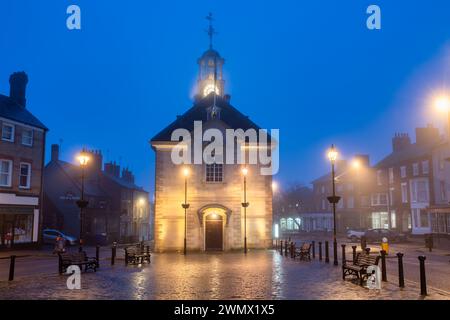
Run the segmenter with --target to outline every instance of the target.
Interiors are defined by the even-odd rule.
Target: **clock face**
[[[204,87],[204,93],[203,91],[204,96],[206,96],[210,94],[210,93],[215,91],[216,94],[219,95],[219,90],[217,86],[214,86],[214,84],[209,84]]]

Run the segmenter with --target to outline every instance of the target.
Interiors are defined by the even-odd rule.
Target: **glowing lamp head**
[[[139,205],[142,206],[145,204],[145,199],[144,198],[140,198],[138,201]]]
[[[190,172],[188,168],[184,168],[183,171],[183,176],[187,178],[189,176]]]
[[[437,110],[445,112],[450,111],[450,96],[446,95],[441,95],[437,97],[436,96],[434,103],[435,106]]]
[[[361,164],[359,160],[358,159],[354,159],[352,162],[352,167],[355,169],[359,169],[361,166]]]
[[[334,146],[335,145],[332,145],[328,152],[328,158],[330,161],[334,163],[336,160],[338,156],[338,153]]]
[[[83,167],[87,165],[90,159],[89,155],[85,152],[83,152],[78,155],[77,159],[80,165],[81,166]]]
[[[277,182],[273,181],[272,184],[272,191],[275,192],[278,190],[278,186]]]
[[[243,176],[247,176],[248,174],[248,169],[247,168],[243,168],[242,171]]]

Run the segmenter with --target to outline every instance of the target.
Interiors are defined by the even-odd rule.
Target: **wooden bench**
[[[343,273],[343,280],[345,280],[346,276],[355,275],[360,281],[360,285],[363,285],[363,282],[368,279],[367,268],[373,265],[378,265],[380,257],[379,255],[372,255],[365,253],[357,253],[355,261],[350,260],[346,260],[342,267]]]
[[[303,243],[301,247],[295,249],[294,258],[299,256],[300,260],[306,260],[310,261],[311,259],[311,253],[310,255],[311,248],[311,244],[309,243]]]
[[[146,262],[150,263],[150,259],[151,255],[149,251],[149,247],[148,246],[144,248],[144,247],[140,245],[135,245],[137,246],[132,246],[124,248],[125,252],[125,263],[126,265],[131,264],[142,264]]]
[[[58,253],[59,259],[59,273],[62,274],[66,272],[68,267],[74,265],[78,266],[82,270],[84,265],[86,271],[92,269],[95,273],[98,266],[98,260],[94,257],[87,257],[86,252],[82,251],[83,252],[69,253]]]

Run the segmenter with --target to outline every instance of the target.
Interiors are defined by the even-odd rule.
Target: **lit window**
[[[22,132],[22,144],[28,146],[32,146],[33,144],[33,130],[31,129],[24,128]]]
[[[426,210],[421,209],[420,212],[420,226],[423,227],[429,227],[429,217],[427,212],[426,211]]]
[[[21,163],[20,166],[19,186],[21,188],[30,188],[31,174],[31,164],[27,163]]]
[[[2,140],[12,142],[14,142],[14,135],[15,129],[14,125],[7,123],[3,123],[2,128]]]
[[[292,218],[288,218],[287,221],[287,230],[293,230],[294,228],[294,220]]]
[[[0,160],[0,186],[7,187],[11,187],[12,173],[12,161],[10,160]]]
[[[300,218],[296,218],[295,221],[294,229],[299,230],[301,225],[301,220]]]
[[[282,231],[286,230],[286,220],[287,219],[283,218],[281,219],[280,220],[280,227]]]
[[[207,164],[206,167],[206,182],[222,182],[223,180],[223,164],[220,164],[215,163],[211,164]]]

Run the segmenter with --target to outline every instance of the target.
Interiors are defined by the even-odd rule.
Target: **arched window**
[[[280,227],[282,231],[286,230],[286,220],[285,218],[281,218],[280,221]]]

